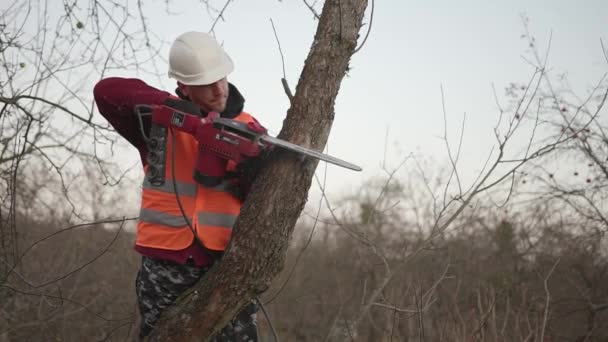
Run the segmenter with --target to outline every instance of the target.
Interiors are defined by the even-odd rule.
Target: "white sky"
[[[336,104],[336,116],[329,143],[330,154],[363,166],[364,172],[357,173],[330,166],[328,188],[330,192],[340,191],[380,173],[387,129],[389,133],[388,163],[394,165],[411,152],[443,161],[446,157],[444,144],[439,137],[444,133],[440,86],[445,90],[449,134],[455,147],[463,113],[467,114],[462,172],[471,175],[481,167],[494,142],[492,129],[499,117],[491,89],[494,83],[499,96],[510,82],[527,82],[534,69],[521,57],[527,53],[527,41],[521,38],[524,28],[521,17],[524,13],[530,20],[529,28],[544,52],[552,32],[549,65],[554,73],[566,72],[574,88],[581,96],[608,71],[608,65],[602,53],[600,38],[608,45],[608,0],[568,1],[563,0],[509,1],[483,1],[479,0],[414,2],[398,0],[376,1],[371,33],[363,49],[353,57],[350,76],[344,79]],[[294,89],[314,35],[317,23],[301,0],[237,1],[230,4],[225,14],[226,22],[219,22],[216,27],[216,34],[236,63],[236,70],[228,79],[238,86],[247,99],[246,109],[257,116],[275,135],[279,131],[288,106],[280,81],[282,70],[280,55],[270,21],[274,21],[284,55],[289,83]],[[168,42],[185,30],[209,30],[212,21],[203,10],[182,10],[178,16],[166,17],[163,6],[158,6],[158,18],[149,18],[153,27],[164,21],[161,39]],[[172,82],[166,81],[165,86],[171,90]],[[364,22],[369,23],[369,10]],[[217,1],[218,8],[225,2]]]
[[[443,0],[427,1],[377,0],[370,35],[363,49],[352,58],[350,75],[344,79],[336,104],[336,115],[329,142],[329,153],[362,166],[365,171],[358,173],[330,165],[327,185],[329,193],[340,193],[380,173],[387,129],[389,136],[387,164],[395,167],[409,153],[446,162],[445,144],[440,138],[443,133],[443,118],[440,86],[444,88],[451,144],[456,147],[463,113],[467,116],[460,171],[471,178],[481,167],[495,142],[492,130],[498,118],[498,111],[493,96],[492,83],[501,97],[510,82],[526,83],[534,71],[522,56],[527,54],[527,41],[521,38],[524,28],[521,17],[524,13],[530,20],[529,28],[544,53],[552,32],[549,66],[554,74],[566,72],[574,90],[583,97],[608,69],[608,64],[602,53],[600,38],[608,47],[608,0],[531,0],[493,1],[471,0],[455,1]],[[285,58],[287,78],[293,91],[314,36],[317,22],[301,0],[233,0],[215,29],[216,35],[237,65],[228,80],[237,85],[246,98],[245,110],[257,116],[274,136],[279,133],[289,102],[279,81],[283,75],[280,55],[270,21],[274,21]],[[167,15],[165,1],[145,2],[149,29],[164,41],[160,56],[167,56],[170,43],[177,35],[189,30],[209,31],[213,21],[199,1],[173,1],[172,15]],[[174,81],[141,75],[142,79],[150,84],[170,91],[174,89]],[[133,77],[133,73],[111,70],[106,76]],[[134,161],[139,160],[136,151],[130,148],[125,158]],[[213,4],[220,9],[226,1],[216,0]],[[161,61],[158,65],[164,73],[167,64]],[[364,21],[369,24],[369,9]],[[91,79],[91,90],[96,80]]]

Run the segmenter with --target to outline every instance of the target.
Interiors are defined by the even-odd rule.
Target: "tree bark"
[[[235,314],[255,297],[267,289],[272,280],[283,269],[288,244],[296,222],[305,204],[318,161],[309,158],[305,159],[294,154],[275,149],[268,158],[252,188],[234,228],[233,238],[221,262],[214,266],[200,282],[163,314],[149,341],[197,341],[206,340],[226,325]],[[334,116],[334,104],[342,79],[348,71],[349,61],[356,47],[358,35],[368,0],[326,0],[319,21],[317,31],[279,137],[297,144],[322,151],[328,139]]]

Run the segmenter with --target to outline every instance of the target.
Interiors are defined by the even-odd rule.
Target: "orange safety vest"
[[[240,211],[242,203],[231,191],[236,186],[231,181],[225,180],[217,186],[207,187],[197,183],[193,178],[194,169],[198,151],[198,143],[192,135],[182,132],[168,130],[166,153],[165,181],[164,185],[159,187],[151,185],[145,176],[143,184],[140,218],[137,228],[136,244],[143,247],[170,250],[183,250],[192,244],[194,236],[186,221],[188,219],[200,240],[207,249],[218,251],[224,251],[231,238],[232,228]],[[233,119],[246,123],[256,121],[251,115],[244,112]],[[175,189],[176,186],[185,216],[182,214],[176,198]],[[234,168],[234,163],[229,163],[228,168]],[[175,171],[175,186],[174,188],[173,171]],[[174,150],[176,154],[175,158],[171,157]],[[147,166],[143,169],[147,174]],[[171,165],[174,158],[175,165]],[[174,142],[176,147],[171,147]]]

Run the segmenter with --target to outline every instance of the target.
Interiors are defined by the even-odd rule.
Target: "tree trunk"
[[[214,266],[199,283],[163,314],[149,341],[195,341],[206,340],[229,322],[242,307],[268,288],[272,280],[283,268],[288,244],[296,222],[306,202],[317,161],[309,158],[304,159],[293,154],[275,149],[261,170],[235,225],[233,238],[221,262]],[[319,150],[324,148],[333,122],[335,101],[341,81],[347,72],[350,58],[354,51],[368,0],[326,0],[319,21],[317,31],[279,137],[297,144]]]

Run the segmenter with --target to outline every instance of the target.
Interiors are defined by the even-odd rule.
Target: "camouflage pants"
[[[168,261],[152,259],[144,256],[142,260],[142,264],[136,279],[136,290],[141,321],[139,335],[141,340],[151,332],[162,311],[173,303],[180,294],[195,284],[207,271],[208,267],[202,268],[192,265],[181,265]],[[216,342],[241,341],[257,341],[256,317],[257,305],[253,303],[247,306],[225,327],[210,340]]]

